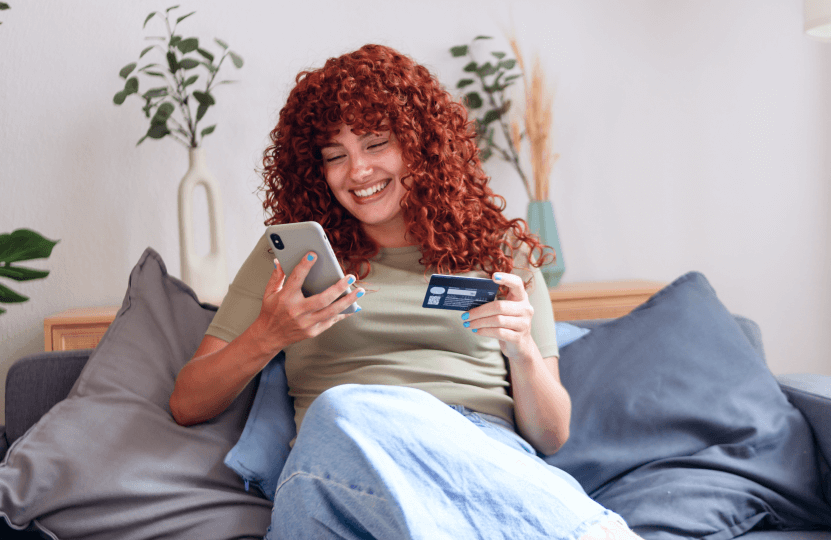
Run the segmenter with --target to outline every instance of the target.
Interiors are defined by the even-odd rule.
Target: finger
[[[316,263],[317,255],[313,252],[309,252],[301,260],[292,271],[287,280],[285,286],[288,288],[295,290],[300,290],[313,265]]]
[[[357,288],[346,295],[338,299],[319,311],[318,314],[321,320],[338,317],[346,317],[361,310],[360,305],[355,312],[341,315],[341,312],[354,303],[366,293],[363,288]]]
[[[466,321],[462,324],[468,329],[480,331],[486,328],[504,329],[520,333],[528,330],[530,326],[527,318],[519,316],[513,316],[500,314],[470,321]]]
[[[286,276],[276,257],[273,261],[275,267],[266,286],[266,291],[274,293],[278,292],[282,289]]]
[[[524,283],[520,277],[514,274],[501,272],[497,272],[493,274],[492,279],[495,283],[508,287],[508,293],[505,299],[516,301],[521,301],[527,298]]]
[[[518,317],[525,315],[528,310],[528,303],[512,300],[496,300],[482,305],[472,309],[467,312],[468,316],[462,315],[463,320],[470,321],[501,314]]]
[[[310,310],[318,311],[325,308],[334,302],[345,293],[349,291],[349,287],[356,281],[353,275],[346,275],[337,282],[322,292],[308,298]]]

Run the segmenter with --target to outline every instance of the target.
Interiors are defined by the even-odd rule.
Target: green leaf
[[[201,132],[201,136],[203,137],[214,132],[216,125],[212,125],[203,129]]]
[[[210,106],[210,105],[205,104],[201,102],[197,109],[197,121],[201,120],[203,118],[207,111]]]
[[[121,78],[126,79],[129,75],[135,69],[137,64],[134,62],[125,66],[120,70],[119,75]]]
[[[227,50],[228,49],[228,45],[223,41],[217,38],[215,38],[215,42],[222,47],[222,48]]]
[[[479,67],[477,71],[479,75],[483,77],[493,75],[498,69],[489,62],[488,62],[483,65]]]
[[[2,309],[4,308],[0,307],[0,314],[2,314],[6,312],[8,310]]]
[[[151,45],[142,50],[142,51],[140,54],[140,58],[141,58],[151,50],[155,47]]]
[[[476,37],[475,36],[474,41],[479,40],[494,39],[490,36],[480,35]]]
[[[206,50],[201,48],[197,48],[197,52],[210,62],[213,62],[214,58],[214,55],[210,53],[210,52]]]
[[[228,53],[231,58],[233,63],[235,67],[239,69],[243,66],[243,60],[244,59],[234,52],[230,51]]]
[[[182,36],[176,35],[172,35],[169,42],[169,47],[171,48],[175,48],[182,39]]]
[[[183,82],[183,87],[185,87],[189,86],[193,84],[197,81],[199,76],[197,75],[193,75]]]
[[[146,74],[152,76],[156,77],[165,78],[165,76],[163,73],[154,71],[147,71]]]
[[[196,13],[194,11],[178,18],[176,21],[176,23],[177,25],[187,18]]]
[[[158,140],[171,133],[166,125],[167,124],[163,124],[152,124],[149,129],[145,137],[147,137]],[[140,144],[140,140],[138,144]]]
[[[487,112],[481,122],[486,125],[490,123],[499,119],[501,115],[499,111],[494,109]]]
[[[139,72],[145,71],[153,67],[157,67],[159,65],[155,63],[150,63],[152,64],[148,64],[138,69]]]
[[[505,77],[505,78],[503,82],[507,85],[511,83],[522,76],[521,74],[515,74]]]
[[[470,92],[464,96],[464,102],[465,106],[469,109],[476,109],[480,108],[483,104],[483,100],[477,92]]]
[[[209,94],[204,92],[198,91],[194,91],[193,94],[194,98],[201,104],[199,105],[205,105],[210,106],[215,104],[215,99]]]
[[[198,67],[201,63],[199,61],[189,58],[184,58],[179,62],[179,66],[181,69],[188,70]]]
[[[143,28],[146,28],[146,24],[158,13],[154,11],[155,12],[150,13],[146,18],[143,25]]]
[[[452,47],[450,50],[451,55],[454,57],[459,57],[464,56],[468,54],[468,45],[462,45],[460,46]]]
[[[124,91],[126,95],[131,95],[129,94],[137,93],[139,88],[139,82],[137,77],[133,76],[126,81]]]
[[[167,51],[166,56],[167,60],[169,69],[171,73],[175,73],[178,69],[178,66],[175,55],[172,51]]]
[[[513,59],[510,59],[499,62],[498,66],[507,70],[509,70],[513,69],[516,65],[517,61]]]
[[[18,303],[27,301],[29,298],[25,296],[19,294],[4,285],[0,284],[0,302],[5,303]]]
[[[122,105],[126,99],[127,95],[123,90],[116,93],[113,98],[113,102],[117,105]]]
[[[466,65],[463,69],[463,71],[468,72],[476,72],[478,68],[478,64],[474,61],[472,61]]]
[[[461,89],[471,84],[473,84],[476,82],[472,79],[461,79],[457,84],[457,88]]]
[[[156,124],[165,125],[168,119],[174,111],[174,105],[169,102],[163,102],[157,109],[152,119],[151,120],[151,124],[155,125]]]
[[[7,234],[0,234],[0,262],[7,263],[44,258],[48,258],[51,254],[53,247],[59,242],[47,239],[33,230],[25,229],[19,229]]]
[[[44,278],[49,275],[49,271],[38,270],[22,267],[4,266],[0,266],[0,277],[4,277],[19,281],[25,281]]]
[[[141,96],[147,100],[154,98],[166,96],[170,93],[167,87],[158,87],[149,90]]]
[[[0,11],[10,9],[10,5],[4,2],[0,2]]]
[[[191,38],[183,39],[176,44],[176,47],[184,54],[197,50],[199,44],[197,38],[193,37]]]
[[[492,156],[493,152],[490,148],[485,148],[487,149],[482,150],[479,155],[480,159],[481,162],[485,162]]]
[[[177,5],[174,5],[176,6],[172,6],[166,9],[166,13],[168,13],[173,10],[177,9],[181,6]]]
[[[506,56],[506,53],[502,52],[492,52],[491,54],[495,57],[500,60]]]

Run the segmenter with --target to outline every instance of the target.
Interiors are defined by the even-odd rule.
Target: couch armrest
[[[775,377],[791,403],[799,409],[812,427],[818,445],[827,463],[831,465],[831,376],[812,374],[788,374]]]
[[[10,446],[56,404],[67,396],[81,372],[93,349],[57,351],[34,354],[20,358],[8,370],[6,381],[5,407],[6,421],[5,433],[7,444]]]

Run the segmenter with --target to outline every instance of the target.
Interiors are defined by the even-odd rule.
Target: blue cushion
[[[293,402],[288,393],[288,387],[285,372],[285,355],[281,352],[261,372],[255,399],[244,428],[239,440],[226,456],[224,462],[244,480],[247,486],[255,486],[268,500],[273,500],[277,482],[290,450],[289,442],[296,436]],[[568,323],[558,322],[555,325],[558,344],[563,348],[589,333],[588,329],[578,327]]]
[[[545,460],[573,475],[596,501],[622,515],[638,534],[647,539],[693,538],[730,539],[755,527],[797,529],[831,526],[831,509],[822,494],[817,450],[805,419],[788,401],[774,378],[703,275],[691,272],[675,281],[629,315],[594,328],[591,333],[563,350],[559,361],[562,382],[572,397],[571,437],[559,452]]]
[[[273,501],[278,479],[290,452],[289,442],[296,436],[293,401],[288,394],[288,386],[285,371],[285,355],[281,351],[263,370],[260,374],[255,398],[243,431],[237,443],[226,455],[224,462],[244,480],[247,487],[253,485],[267,498]]]
[[[556,322],[555,325],[557,342],[560,349],[564,348],[580,338],[583,337],[591,331],[587,328],[582,328],[566,322]]]

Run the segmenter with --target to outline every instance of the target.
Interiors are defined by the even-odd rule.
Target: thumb
[[[278,260],[275,258],[273,261],[275,267],[266,286],[266,293],[275,293],[281,290],[285,281],[286,276]]]

